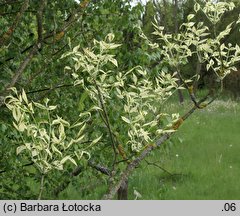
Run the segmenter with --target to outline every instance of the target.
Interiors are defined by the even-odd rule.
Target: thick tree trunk
[[[200,76],[202,67],[202,65],[198,60],[197,62],[196,71],[196,75],[199,76]],[[198,87],[198,80],[197,80],[193,83],[193,87],[194,93],[197,91]]]
[[[179,29],[178,24],[178,0],[173,0],[173,8],[174,6],[173,13],[174,27],[175,34],[176,33],[178,33],[178,27]]]
[[[183,104],[184,100],[183,94],[181,90],[179,89],[178,88],[178,93],[179,103],[182,104]],[[178,86],[181,86],[182,82],[181,84],[180,78],[178,73],[177,75],[178,80],[179,79],[177,82]]]
[[[128,200],[128,180],[127,180],[123,182],[122,183],[120,187],[117,192],[118,198],[118,200]]]
[[[182,104],[183,104],[184,100],[183,94],[181,89],[178,89],[178,93],[179,103]],[[180,81],[179,84],[181,84]]]
[[[179,25],[178,22],[178,0],[173,0],[173,13],[174,27],[174,31],[176,35],[178,32]],[[183,95],[182,90],[178,89],[178,93],[179,103],[182,104],[183,104],[184,100],[184,99]],[[182,84],[180,80],[179,79],[178,84],[180,86]]]

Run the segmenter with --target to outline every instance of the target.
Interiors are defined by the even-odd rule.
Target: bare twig
[[[98,164],[94,164],[96,163],[90,160],[88,163],[89,166],[95,169],[103,174],[110,176],[111,174],[110,170],[109,169],[109,168],[103,166]]]
[[[74,84],[61,84],[53,87],[49,87],[41,89],[34,90],[32,91],[26,92],[26,94],[32,94],[41,92],[45,91],[54,90],[59,88],[63,88],[70,87],[74,86]]]
[[[156,167],[157,167],[162,170],[168,174],[172,176],[173,174],[168,171],[164,168],[157,164],[153,162],[150,162],[145,159],[145,161],[147,164],[148,165],[152,165]]]
[[[67,188],[71,181],[73,177],[75,177],[79,175],[84,170],[83,166],[79,165],[71,172],[70,176],[71,177],[67,179],[67,181],[62,182],[54,191],[53,193],[56,198],[59,194],[61,192]],[[88,166],[92,167],[94,169],[106,175],[110,176],[110,170],[108,168],[101,165],[97,164],[93,161],[89,161],[88,164]]]
[[[43,16],[43,10],[45,6],[47,3],[47,1],[45,0],[41,0],[40,5],[40,9],[38,11],[36,15],[37,16],[37,20],[38,36],[38,43],[40,43],[40,45],[43,39],[43,34],[42,36],[43,30],[42,22]]]
[[[197,101],[196,97],[193,90],[193,86],[192,85],[190,86],[187,84],[181,75],[181,74],[177,68],[178,79],[179,78],[181,82],[181,84],[182,82],[184,86],[187,90],[189,94],[190,98],[194,104],[197,108],[201,109],[201,107],[200,107],[198,102]]]

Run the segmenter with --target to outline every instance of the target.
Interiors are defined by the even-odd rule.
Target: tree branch
[[[45,0],[41,0],[40,4],[40,8],[37,13],[36,15],[37,19],[37,25],[38,39],[38,43],[40,43],[40,45],[43,39],[43,34],[42,36],[43,30],[42,22],[43,16],[43,8],[44,10],[46,3],[47,5],[47,1]]]
[[[83,166],[79,165],[71,172],[70,177],[67,181],[62,182],[54,191],[53,193],[55,197],[58,197],[59,193],[66,189],[70,183],[72,178],[77,176],[84,170]],[[97,164],[96,165],[94,161],[88,161],[88,166],[89,166],[106,175],[110,176],[110,170],[107,168],[101,165]]]
[[[94,79],[94,82],[97,90],[99,99],[101,105],[101,109],[102,108],[105,121],[103,122],[105,122],[108,129],[111,142],[114,154],[113,169],[114,171],[114,167],[116,162],[117,153],[116,146],[113,136],[114,138],[114,133],[112,131],[110,123],[106,109],[104,103],[100,89],[98,85]]]
[[[125,170],[124,170],[120,176],[119,180],[115,183],[111,185],[110,185],[108,193],[103,196],[103,199],[113,199],[113,198],[123,183],[124,182],[128,179],[128,177],[132,172],[141,162],[150,152],[156,148],[161,146],[164,142],[170,138],[174,133],[166,133],[159,138],[155,145],[148,145],[141,153],[141,154],[130,163],[128,165]],[[197,109],[197,106],[195,106],[191,109],[184,115],[179,120],[181,119],[181,121],[179,121],[177,126],[176,128],[176,125],[171,126],[174,127],[177,129],[183,122],[185,120]],[[198,102],[198,106],[201,106],[201,102],[202,103],[206,101],[209,95],[207,95]]]
[[[58,86],[51,87],[40,89],[35,90],[27,92],[26,93],[26,94],[30,94],[37,93],[45,91],[49,91],[52,90],[50,91],[60,88],[71,87],[75,85],[73,84],[62,84],[60,85],[56,85]]]
[[[33,57],[37,52],[40,46],[40,44],[36,44],[32,49],[25,59],[21,64],[13,77],[11,81],[5,88],[3,91],[4,92],[6,92],[8,88],[9,88],[13,87],[20,77],[25,69],[32,59]]]

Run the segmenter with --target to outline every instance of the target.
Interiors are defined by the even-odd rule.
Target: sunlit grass
[[[154,162],[173,174],[171,175],[152,165],[143,164],[140,168],[135,171],[130,181],[130,198],[134,199],[133,187],[142,195],[142,199],[235,199],[239,199],[239,195],[240,185],[239,181],[240,177],[240,159],[239,155],[240,149],[240,104],[234,101],[228,100],[217,100],[206,109],[198,111],[191,116],[183,125],[170,141],[148,158],[148,161]],[[178,110],[179,104],[173,103],[168,106],[173,112]],[[187,102],[182,109],[183,110],[190,106]]]

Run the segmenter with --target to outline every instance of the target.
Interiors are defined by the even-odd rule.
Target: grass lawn
[[[133,190],[137,190],[142,195],[142,199],[165,199],[169,200],[188,199],[240,199],[240,107],[240,103],[229,100],[217,100],[204,110],[199,110],[192,115],[182,126],[170,141],[164,144],[159,150],[148,157],[147,161],[142,164],[140,168],[135,171],[130,180],[129,196],[130,200],[135,198]],[[171,103],[167,107],[177,111],[177,104]],[[172,174],[171,175],[161,169],[162,167]],[[148,165],[147,162],[156,164]]]

